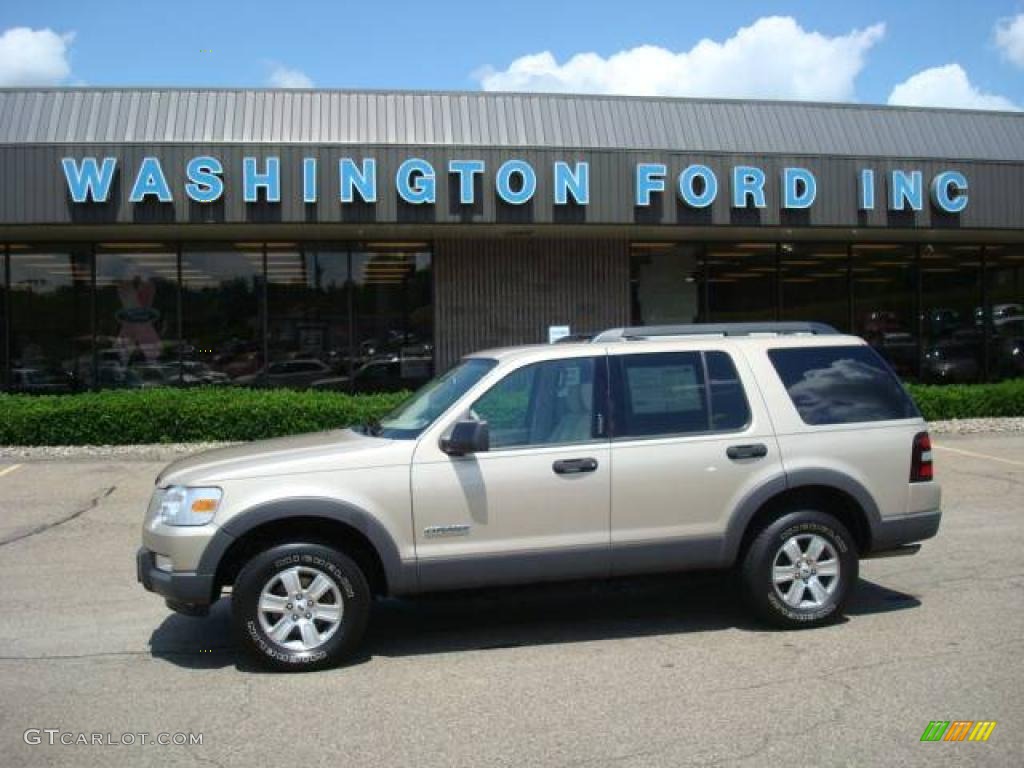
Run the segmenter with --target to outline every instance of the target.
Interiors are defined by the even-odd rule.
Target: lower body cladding
[[[146,590],[164,596],[169,607],[178,612],[190,615],[204,615],[213,601],[220,595],[214,596],[215,575],[211,574],[204,574],[192,572],[176,572],[158,567],[156,554],[143,547],[139,549],[136,556],[137,578]]]
[[[422,560],[415,565],[402,563],[403,575],[388,583],[408,585],[406,589],[392,591],[398,593],[427,592],[522,583],[619,576],[634,574],[727,567],[733,564],[728,554],[732,549],[724,538],[633,543],[621,547],[581,548],[546,552],[536,551]],[[163,596],[170,608],[188,615],[203,615],[217,598],[215,573],[177,572],[158,567],[157,554],[142,547],[137,554],[137,578],[147,590]],[[906,515],[886,517],[872,521],[870,547],[860,555],[866,558],[911,554],[920,547],[917,543],[936,535],[941,521],[941,510],[936,509]],[[415,568],[416,576],[410,580],[408,572]]]

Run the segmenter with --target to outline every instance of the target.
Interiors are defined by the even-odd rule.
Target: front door
[[[468,416],[489,422],[491,450],[463,457],[450,457],[428,441],[418,447],[412,469],[413,510],[421,589],[425,590],[608,575],[609,569],[610,458],[607,434],[607,359],[604,355],[561,359],[530,364],[511,371],[473,404]]]

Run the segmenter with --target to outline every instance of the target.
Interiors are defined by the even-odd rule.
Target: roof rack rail
[[[817,322],[806,322],[788,321],[784,322],[717,323],[695,324],[639,326],[608,329],[597,334],[592,339],[593,343],[617,341],[643,340],[661,337],[692,336],[747,336],[759,334],[768,335],[794,335],[798,334],[819,335],[839,335],[839,331],[828,324]]]

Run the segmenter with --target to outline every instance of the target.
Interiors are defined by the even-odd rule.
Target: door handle
[[[593,458],[580,458],[555,461],[552,466],[553,471],[557,474],[577,474],[593,472],[598,468],[598,461]]]
[[[747,445],[741,445],[729,446],[726,451],[728,458],[735,460],[759,458],[765,457],[768,452],[767,446],[763,444],[749,444]]]

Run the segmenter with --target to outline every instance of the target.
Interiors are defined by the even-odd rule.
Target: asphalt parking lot
[[[945,516],[939,536],[914,557],[865,562],[848,620],[827,628],[796,633],[768,631],[746,619],[727,577],[706,574],[381,602],[375,609],[365,657],[349,667],[315,674],[277,676],[252,669],[231,645],[225,600],[204,620],[173,615],[135,582],[134,563],[142,511],[159,463],[118,460],[0,461],[0,762],[3,766],[308,764],[433,766],[942,765],[1022,765],[1024,747],[1024,435],[942,437],[936,440],[936,469],[945,491]],[[70,745],[26,744],[26,729],[54,729],[73,734],[202,733],[200,745]],[[988,743],[920,743],[921,734],[930,720],[996,720]]]

